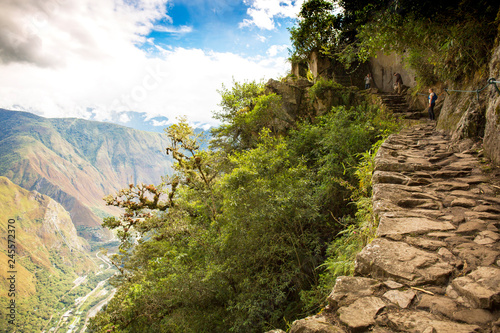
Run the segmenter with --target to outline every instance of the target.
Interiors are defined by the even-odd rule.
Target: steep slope
[[[90,240],[98,241],[110,235],[100,227],[102,217],[109,214],[118,214],[116,210],[106,206],[102,198],[115,192],[130,183],[159,183],[162,177],[171,171],[171,161],[165,154],[163,149],[167,144],[167,140],[161,134],[155,133],[143,132],[112,124],[74,119],[46,119],[29,113],[11,111],[0,109],[0,173],[25,189],[34,190],[49,196],[61,204],[69,213],[80,235]]]
[[[377,237],[357,255],[354,276],[337,277],[335,286],[328,298],[328,306],[318,315],[295,321],[290,329],[290,333],[311,332],[499,332],[500,268],[500,249],[498,223],[500,216],[499,172],[483,172],[477,153],[470,149],[459,153],[450,151],[451,136],[435,130],[433,123],[407,128],[385,140],[376,156],[373,178],[373,208],[379,219]]]
[[[67,211],[59,204],[47,196],[34,192],[30,192],[14,184],[5,177],[0,177],[0,213],[3,218],[0,224],[0,238],[2,245],[0,251],[0,268],[3,273],[8,271],[7,267],[8,262],[6,252],[7,248],[8,222],[9,218],[15,220],[13,224],[15,228],[16,262],[18,292],[21,297],[32,295],[36,292],[35,288],[36,282],[35,271],[43,270],[55,275],[59,275],[58,268],[53,261],[55,257],[59,258],[58,262],[73,271],[81,272],[93,266],[86,252],[89,247],[88,243],[82,238],[77,236],[77,232]],[[7,280],[3,279],[0,282],[0,295],[6,295]]]

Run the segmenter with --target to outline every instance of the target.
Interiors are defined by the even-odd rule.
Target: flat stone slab
[[[401,234],[399,235],[410,234],[423,234],[432,231],[445,231],[454,230],[455,228],[450,222],[444,221],[436,221],[426,218],[409,217],[407,218],[390,218],[381,216],[379,226],[377,232],[377,236],[380,237],[388,235]]]
[[[399,184],[378,183],[373,185],[373,200],[377,200],[379,198],[392,200],[393,202],[397,202],[401,197],[401,193],[408,197],[415,193],[420,193],[424,194],[422,187],[416,186],[411,186]]]
[[[485,212],[467,211],[466,210],[465,215],[468,219],[474,219],[493,220],[498,220],[499,217],[498,214],[491,213]]]
[[[426,235],[430,237],[441,238],[447,238],[456,236],[456,234],[451,232],[432,232]]]
[[[437,178],[448,179],[455,178],[459,178],[470,175],[470,171],[452,170],[441,170],[433,173],[433,177]]]
[[[451,206],[454,207],[460,207],[469,208],[473,207],[477,204],[476,200],[471,199],[467,198],[457,198],[451,202]]]
[[[349,305],[356,301],[359,298],[373,295],[381,286],[380,282],[371,278],[347,276],[341,276],[336,279],[335,285],[331,293],[327,299],[331,308],[336,309],[341,306]]]
[[[387,280],[382,283],[387,287],[391,289],[398,289],[404,287],[404,285],[394,281],[390,280]]]
[[[500,204],[500,198],[491,196],[487,196],[474,193],[471,191],[455,190],[448,193],[451,195],[457,197],[462,197],[471,199],[475,200],[479,199],[483,202],[486,202],[492,204]]]
[[[489,205],[480,205],[473,208],[473,211],[482,212],[486,212],[496,214],[500,214],[500,206],[496,205],[495,206]]]
[[[452,249],[452,252],[459,257],[467,262],[468,266],[476,267],[477,266],[488,266],[494,263],[499,254],[498,252],[491,249],[483,245],[472,242],[467,243],[463,243],[458,245]]]
[[[404,291],[392,290],[388,291],[382,296],[386,298],[391,302],[398,305],[402,308],[407,308],[410,304],[416,295],[416,294],[412,289]]]
[[[470,324],[486,324],[495,321],[496,317],[489,311],[482,309],[467,309],[458,311],[453,314],[453,319]]]
[[[500,269],[492,267],[480,267],[466,276],[457,278],[452,281],[453,288],[461,295],[479,308],[488,309],[496,305],[500,304]]]
[[[424,309],[429,311],[433,313],[438,313],[443,314],[451,318],[454,312],[458,311],[458,306],[457,302],[452,299],[448,297],[440,296],[435,295],[435,296],[424,294],[417,305],[417,309]]]
[[[290,329],[290,333],[346,333],[343,329],[332,324],[328,322],[326,318],[322,316],[313,316],[303,319],[294,321]]]
[[[432,251],[438,250],[439,248],[448,246],[447,245],[447,243],[442,241],[436,240],[427,239],[420,236],[421,237],[406,237],[405,241],[409,244],[414,246],[423,248]]]
[[[488,230],[484,230],[486,231],[481,231],[474,240],[475,243],[483,245],[487,245],[496,243],[500,238],[500,236],[498,233]]]
[[[469,184],[465,182],[449,181],[444,181],[433,184],[435,187],[436,192],[437,191],[443,191],[462,190],[467,190],[471,187],[470,186]]]
[[[398,282],[414,286],[424,284],[435,284],[444,283],[453,270],[452,266],[444,261],[439,255],[421,250],[402,242],[391,241],[383,238],[377,238],[364,248],[357,256],[355,266],[355,271],[360,275],[378,278],[390,278]]]
[[[388,314],[387,319],[390,326],[402,332],[415,333],[429,332],[442,333],[465,333],[480,332],[480,326],[456,323],[451,321],[441,320],[436,316],[426,312],[420,311],[413,311],[415,312],[393,313]]]
[[[375,171],[372,177],[372,182],[373,184],[382,183],[397,184],[401,184],[405,185],[409,182],[410,178],[399,173],[395,172],[379,171]]]
[[[469,176],[471,177],[466,177],[461,179],[461,181],[463,181],[469,184],[479,184],[484,182],[488,182],[489,180],[487,177],[483,176]]]
[[[359,299],[349,306],[339,308],[338,312],[340,321],[345,324],[350,328],[356,330],[367,327],[371,325],[375,324],[375,317],[380,310],[385,307],[385,303],[381,299],[377,297],[365,297]]]
[[[385,156],[387,157],[377,158],[375,164],[375,170],[384,171],[408,172],[411,171],[423,171],[421,170],[431,171],[436,170],[438,167],[432,164],[426,159],[422,159],[412,158],[404,163],[399,163],[398,158],[392,158]],[[450,176],[450,178],[454,176]]]
[[[456,232],[460,234],[471,235],[483,231],[487,229],[487,223],[481,220],[471,220],[467,222],[462,224],[457,228]]]

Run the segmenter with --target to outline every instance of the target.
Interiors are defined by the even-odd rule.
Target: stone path
[[[321,314],[294,322],[290,333],[371,332],[420,332],[431,333],[500,332],[500,186],[481,172],[481,164],[473,151],[455,153],[448,150],[449,138],[433,129],[432,124],[412,127],[388,138],[378,153],[373,178],[373,197],[374,209],[380,220],[377,237],[357,257],[354,277],[339,277],[328,301],[329,305]]]
[[[423,111],[419,110],[412,110],[406,99],[405,95],[401,95],[386,93],[379,93],[380,98],[382,102],[386,107],[389,111],[395,114],[401,114],[407,119],[415,119],[426,118],[427,116]]]

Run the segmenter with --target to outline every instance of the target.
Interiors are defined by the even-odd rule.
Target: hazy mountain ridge
[[[103,214],[115,214],[119,212],[106,206],[102,198],[115,192],[130,183],[159,183],[162,176],[171,172],[172,162],[166,155],[163,148],[167,145],[167,138],[158,133],[144,132],[113,124],[77,119],[47,119],[28,113],[0,109],[0,174],[10,179],[21,187],[48,195],[61,204],[70,212],[72,220],[81,235],[89,239],[99,240],[107,233],[100,226]]]

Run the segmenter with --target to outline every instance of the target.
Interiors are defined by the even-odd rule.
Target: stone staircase
[[[457,153],[449,150],[449,137],[435,130],[432,124],[414,126],[388,138],[379,150],[373,180],[373,208],[380,220],[377,237],[357,255],[354,276],[338,278],[332,292],[328,297],[328,306],[318,315],[295,321],[290,329],[290,333],[385,332],[411,332],[434,333],[500,332],[500,197],[499,176],[494,169],[488,174],[483,173],[477,155],[472,151]]]
[[[426,114],[420,110],[412,110],[409,105],[404,95],[400,95],[388,93],[378,93],[383,105],[390,111],[395,114],[401,115],[405,118],[410,119],[416,119],[425,118]]]

